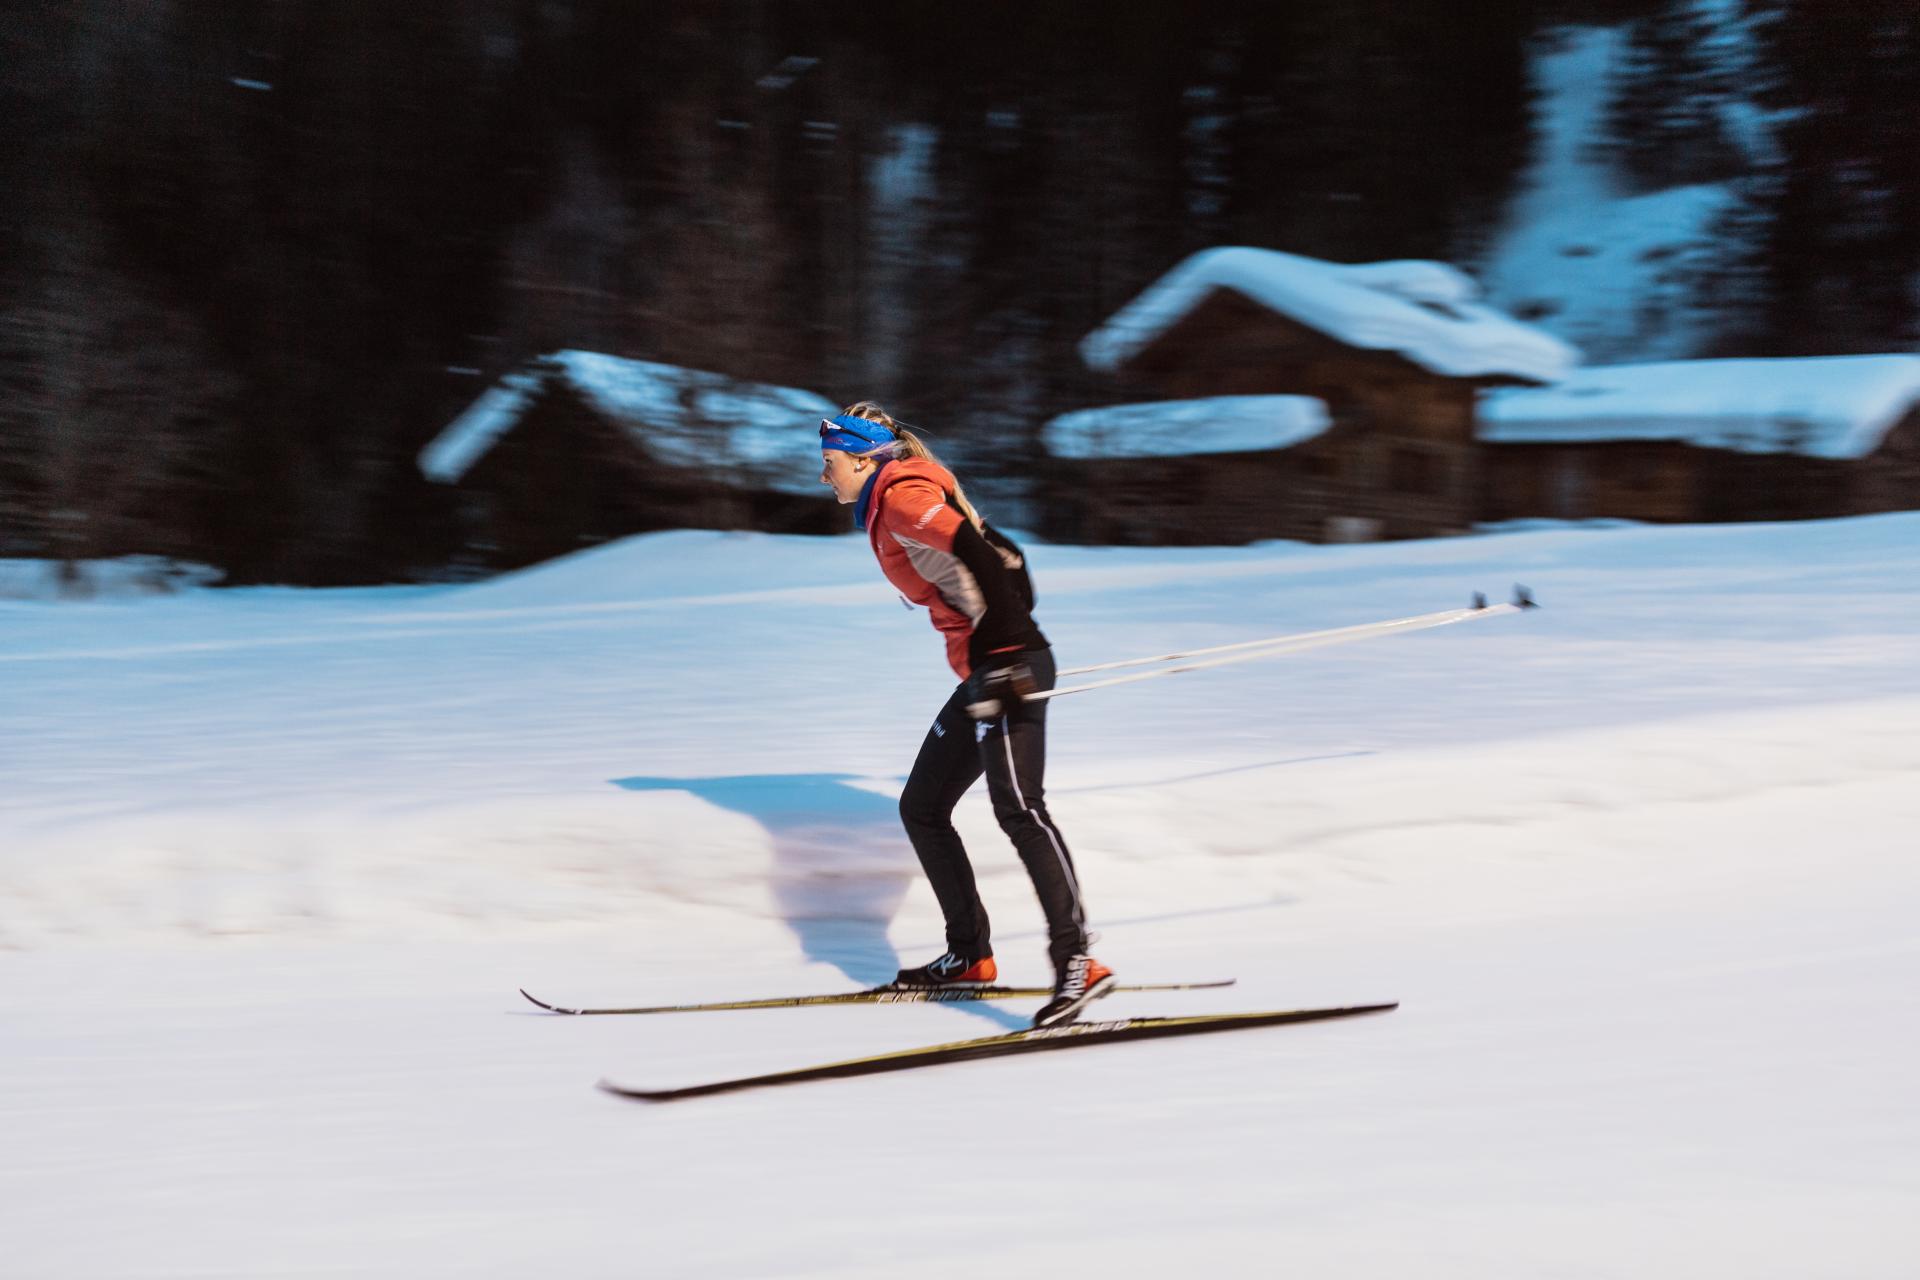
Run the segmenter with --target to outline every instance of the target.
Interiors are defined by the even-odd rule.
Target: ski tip
[[[558,1014],[570,1014],[576,1011],[553,1006],[533,996],[524,989],[518,989],[520,994],[527,1000],[541,1009]]]
[[[638,1089],[622,1085],[603,1077],[595,1085],[596,1089],[615,1097],[631,1101],[657,1102],[671,1100],[674,1096],[673,1091],[655,1091]]]

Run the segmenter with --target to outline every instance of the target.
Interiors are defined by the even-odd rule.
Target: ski
[[[1134,1040],[1212,1033],[1275,1025],[1334,1019],[1396,1010],[1397,1002],[1352,1007],[1168,1017],[1137,1017],[1068,1024],[904,1050],[792,1070],[669,1089],[641,1089],[602,1079],[597,1087],[621,1097],[659,1102],[779,1085],[908,1070],[963,1061]]]
[[[889,985],[858,991],[806,996],[777,997],[675,1005],[623,1008],[569,1008],[546,1003],[520,988],[520,994],[533,1004],[552,1013],[577,1016],[631,1015],[859,1004],[946,1003],[1025,998],[1045,998],[1051,996],[1052,988],[991,986],[927,988],[898,987]],[[1147,992],[1213,989],[1232,986],[1234,979],[1216,981],[1116,986],[1115,992]]]

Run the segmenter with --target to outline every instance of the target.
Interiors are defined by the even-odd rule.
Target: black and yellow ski
[[[810,1067],[664,1090],[642,1089],[602,1080],[597,1087],[621,1097],[660,1102],[755,1088],[907,1070],[975,1059],[1006,1056],[1130,1040],[1203,1034],[1283,1024],[1334,1019],[1394,1010],[1397,1002],[1352,1007],[1170,1017],[1123,1018],[1024,1031],[898,1051]]]
[[[819,995],[763,998],[678,1005],[623,1008],[569,1008],[549,1004],[520,989],[520,993],[530,1002],[551,1013],[570,1015],[627,1015],[737,1010],[853,1004],[946,1003],[1025,998],[1045,998],[1053,995],[1051,988],[990,986],[923,988],[886,986],[857,991]],[[1119,986],[1112,989],[1117,992],[1179,991],[1221,988],[1233,985],[1234,979],[1217,981]]]

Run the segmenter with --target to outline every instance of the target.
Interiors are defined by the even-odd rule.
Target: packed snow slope
[[[0,608],[0,1185],[7,1277],[633,1276],[1259,1275],[1905,1277],[1919,1251],[1920,1119],[1913,1088],[1919,1042],[1920,514],[1774,526],[1517,528],[1472,538],[1369,546],[1152,550],[1030,546],[1045,627],[1065,666],[1429,612],[1526,582],[1542,610],[1069,697],[1053,703],[1050,805],[1076,854],[1106,961],[1134,982],[1238,977],[1226,991],[1110,997],[1103,1012],[1178,1013],[1402,1000],[1379,1019],[1105,1048],[653,1106],[611,1100],[594,1079],[662,1087],[988,1033],[1023,1022],[1027,1006],[839,1008],[621,1019],[540,1016],[513,988],[565,1003],[652,1003],[845,989],[939,950],[939,920],[892,813],[902,776],[951,681],[925,618],[899,608],[859,542],[682,532],[639,538],[473,587],[352,591],[248,590]],[[1010,979],[1044,981],[1038,917],[1023,875],[979,794],[960,808]]]

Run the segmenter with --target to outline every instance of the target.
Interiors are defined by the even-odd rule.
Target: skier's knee
[[[1013,802],[1002,803],[996,802],[993,807],[995,815],[1003,832],[1011,836],[1016,836],[1029,830],[1037,829],[1045,817],[1042,811]]]
[[[919,831],[924,832],[941,831],[950,827],[951,811],[941,809],[938,803],[908,792],[902,794],[898,807],[901,823],[910,832]]]

